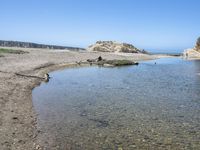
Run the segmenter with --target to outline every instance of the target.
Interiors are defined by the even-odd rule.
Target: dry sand
[[[0,123],[0,150],[25,150],[40,149],[40,147],[37,143],[37,135],[38,135],[36,118],[37,116],[34,110],[32,103],[32,89],[38,85],[43,81],[42,77],[43,77],[45,73],[55,70],[71,66],[77,66],[76,61],[83,61],[87,59],[92,59],[96,58],[101,55],[104,59],[125,59],[137,61],[147,60],[159,58],[164,56],[158,55],[135,54],[127,55],[120,55],[108,53],[90,52],[84,52],[60,51],[40,49],[29,49],[15,48],[22,50],[30,52],[26,54],[2,54],[6,57],[0,57]]]

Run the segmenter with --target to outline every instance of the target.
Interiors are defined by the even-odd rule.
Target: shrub
[[[4,53],[17,54],[22,54],[29,53],[21,50],[16,50],[10,49],[0,48],[0,53]]]

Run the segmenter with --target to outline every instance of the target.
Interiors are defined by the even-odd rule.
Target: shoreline
[[[37,140],[37,136],[41,131],[37,131],[37,114],[34,109],[32,102],[32,90],[36,87],[40,85],[44,80],[42,79],[45,73],[67,68],[80,66],[75,61],[84,61],[84,60],[97,58],[99,55],[108,60],[115,59],[123,59],[137,61],[144,61],[157,59],[167,57],[171,57],[173,56],[161,55],[135,54],[126,55],[120,55],[112,53],[92,52],[84,52],[62,51],[43,49],[12,48],[12,49],[23,50],[29,52],[25,54],[2,54],[6,57],[1,57],[0,60],[1,65],[0,68],[0,107],[0,136],[1,144],[0,149],[28,149],[42,149],[37,143],[41,143]],[[29,76],[35,76],[41,78],[34,78]],[[26,75],[21,77],[19,74]]]

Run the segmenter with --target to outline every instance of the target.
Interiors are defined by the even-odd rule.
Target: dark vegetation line
[[[14,47],[29,48],[37,48],[52,49],[61,49],[65,50],[64,49],[77,51],[82,50],[86,50],[83,48],[76,47],[62,46],[52,45],[40,44],[28,42],[12,41],[8,41],[0,40],[0,46],[5,47]]]
[[[21,54],[30,53],[25,51],[20,50],[16,50],[10,49],[0,48],[0,54],[6,53],[13,54]],[[1,56],[3,56],[2,54]]]

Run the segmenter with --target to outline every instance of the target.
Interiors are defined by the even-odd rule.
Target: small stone
[[[128,147],[135,148],[136,148],[136,145],[131,145]]]
[[[36,149],[39,150],[40,148],[40,146],[38,145],[36,145]]]
[[[170,138],[165,138],[164,140],[164,144],[169,145],[173,144],[172,143],[172,139]]]
[[[150,139],[149,136],[145,135],[144,138],[146,140]]]
[[[18,120],[18,117],[14,116],[16,117],[11,118],[14,120]]]

